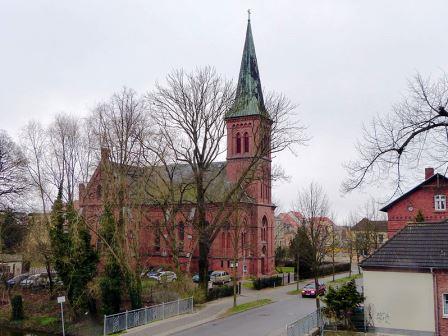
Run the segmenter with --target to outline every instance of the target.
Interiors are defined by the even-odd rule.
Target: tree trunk
[[[320,308],[320,301],[318,293],[319,285],[318,277],[315,277],[314,281],[315,283],[316,296],[315,300],[316,304],[316,309],[319,310]]]
[[[49,259],[47,259],[45,263],[46,268],[49,281],[49,286],[50,296],[52,295],[53,291],[53,286],[54,288],[53,281],[51,273],[51,264]]]
[[[237,271],[236,262],[236,258],[234,258],[233,263],[234,261],[233,274],[233,307],[236,307],[237,305]]]
[[[335,281],[335,253],[334,248],[333,246],[332,255],[332,280]]]
[[[299,286],[300,278],[300,254],[298,251],[297,256],[297,263],[296,267],[297,279],[297,291],[301,290],[300,289],[300,284]]]
[[[208,236],[202,232],[200,233],[199,244],[199,262],[198,260],[200,283],[200,287],[206,290],[208,282],[207,278],[209,265],[208,261],[208,257],[210,250],[210,246]]]

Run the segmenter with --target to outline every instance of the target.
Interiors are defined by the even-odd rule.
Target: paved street
[[[290,295],[286,293],[297,288],[295,283],[291,285],[257,291],[243,288],[243,293],[238,298],[238,304],[265,298],[272,299],[274,303],[221,319],[222,314],[232,306],[232,298],[225,298],[209,303],[203,308],[194,313],[181,316],[128,330],[128,334],[135,336],[158,335],[162,336],[173,335],[199,335],[251,335],[264,336],[284,335],[286,330],[286,324],[294,321],[312,312],[316,308],[314,299],[307,298],[303,299],[297,295]],[[347,273],[336,275],[336,278],[345,277]],[[325,282],[331,280],[330,276],[321,280]],[[301,282],[301,287],[307,282]]]
[[[199,336],[212,335],[216,336],[241,335],[251,336],[274,335],[281,335],[285,331],[286,324],[306,315],[315,309],[315,299],[304,299],[298,296],[285,294],[281,299],[274,303],[242,313],[233,315],[229,317],[216,320],[184,331],[172,335],[193,336]],[[290,290],[292,286],[288,286]]]

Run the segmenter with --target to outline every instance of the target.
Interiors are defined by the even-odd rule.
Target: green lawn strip
[[[294,267],[280,266],[281,267],[276,267],[276,271],[279,273],[293,273],[295,272],[295,268]]]
[[[230,308],[224,315],[227,316],[243,312],[252,309],[263,306],[269,304],[273,302],[271,299],[260,299],[258,300],[252,301],[238,305],[235,307]]]
[[[327,285],[330,286],[338,285],[346,283],[352,280],[353,280],[357,279],[362,278],[362,274],[354,274],[356,275],[348,276],[343,278],[335,279],[335,281],[328,282]]]
[[[296,290],[288,291],[287,294],[292,295],[297,295],[301,293],[301,290],[300,290],[294,289]]]
[[[251,281],[249,282],[243,282],[242,285],[243,287],[249,289],[253,289],[253,282]]]

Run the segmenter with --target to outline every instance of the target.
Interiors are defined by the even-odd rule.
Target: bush
[[[311,270],[311,269],[306,263],[301,261],[300,264],[300,279],[309,279],[313,277]],[[332,264],[330,263],[324,263],[326,264],[321,265],[320,272],[319,276],[324,276],[331,275],[333,271]],[[350,264],[348,263],[335,263],[335,273],[346,272],[350,271]],[[296,264],[292,261],[287,261],[284,266],[287,267],[294,267],[294,272],[296,268]]]
[[[253,288],[257,290],[263,289],[264,288],[281,286],[282,284],[282,278],[275,275],[275,276],[259,278],[253,280]]]
[[[12,314],[11,319],[14,320],[22,320],[24,317],[23,307],[22,296],[20,295],[16,295],[12,298],[11,302],[12,308]]]
[[[352,280],[347,283],[343,285],[336,289],[332,287],[329,288],[328,292],[323,300],[326,306],[324,311],[328,318],[332,318],[337,320],[337,322],[341,323],[347,328],[353,327],[350,324],[350,318],[353,314],[355,309],[360,306],[360,304],[364,302],[364,296],[357,291],[356,284],[354,280]]]
[[[225,285],[223,286],[215,287],[209,290],[208,289],[207,298],[208,301],[218,299],[218,298],[232,296],[233,294],[233,286],[229,286]]]

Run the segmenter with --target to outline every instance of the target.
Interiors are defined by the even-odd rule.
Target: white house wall
[[[426,273],[393,272],[375,271],[365,271],[363,276],[366,312],[370,311],[373,322],[378,331],[391,332],[395,330],[400,334],[431,335],[435,330],[433,283],[432,274]]]

